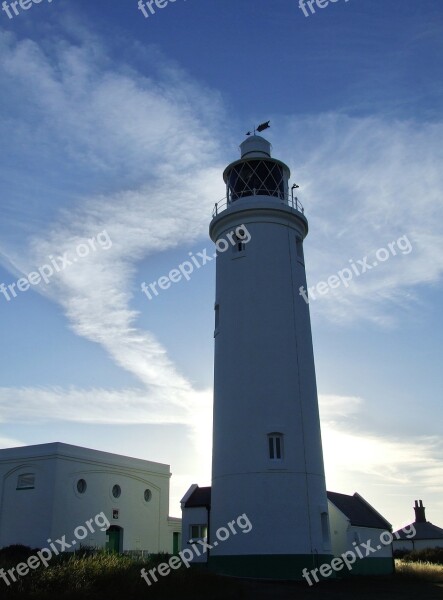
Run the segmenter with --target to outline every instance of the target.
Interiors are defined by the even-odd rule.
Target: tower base
[[[274,555],[238,555],[210,556],[208,566],[210,570],[218,574],[227,576],[258,579],[281,580],[303,580],[303,571],[305,568],[309,572],[313,569],[319,568],[322,564],[331,562],[333,556],[328,554],[319,555],[305,554],[282,554]]]

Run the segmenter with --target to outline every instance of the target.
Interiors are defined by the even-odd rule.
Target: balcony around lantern
[[[234,199],[232,194],[222,199],[215,204],[212,215],[212,218],[214,218],[227,209],[237,203],[241,203],[242,199],[264,196],[268,198],[271,197],[276,200],[281,204],[292,209],[293,210],[300,213],[304,216],[304,208],[298,198],[292,195],[281,192],[271,194],[267,191],[260,189],[245,192],[241,195],[237,195]]]

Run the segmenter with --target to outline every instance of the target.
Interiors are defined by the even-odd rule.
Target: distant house
[[[332,492],[327,492],[329,518],[331,534],[332,554],[337,557],[348,551],[352,551],[358,555],[357,548],[359,548],[364,558],[359,557],[352,566],[351,574],[389,574],[394,572],[393,548],[390,542],[392,536],[386,532],[392,532],[392,525],[361,496],[357,492],[353,496]],[[369,550],[369,547],[376,551]]]
[[[391,537],[392,526],[366,500],[356,493],[352,496],[332,492],[328,492],[328,509],[331,534],[332,553],[336,558],[348,551],[354,552],[357,558],[350,571],[345,569],[338,574],[391,574],[394,570],[394,564]],[[208,527],[211,504],[211,487],[203,487],[193,484],[181,500],[182,511],[183,541],[183,548],[190,547],[195,540],[204,538],[208,536]],[[360,550],[364,558],[359,557],[355,547],[363,543],[367,545],[368,541],[375,550],[367,558],[365,546]],[[208,553],[199,557],[195,556],[191,562],[195,563],[207,562]],[[289,536],[297,533],[288,532]]]
[[[397,531],[394,535],[396,538],[393,543],[394,551],[407,551],[420,550],[428,548],[443,548],[443,529],[434,525],[426,520],[425,509],[422,500],[416,500],[414,508],[415,514],[415,521],[407,526]],[[415,531],[415,535],[411,536],[407,536],[404,530],[409,531]]]
[[[169,484],[171,475],[169,465],[128,457],[61,443],[50,443],[41,445],[4,449],[0,450],[0,548],[18,543],[33,547],[47,547],[50,541],[60,539],[64,536],[68,544],[65,549],[71,551],[83,544],[119,552],[126,551],[167,552],[178,551],[180,545],[181,519],[169,518]]]

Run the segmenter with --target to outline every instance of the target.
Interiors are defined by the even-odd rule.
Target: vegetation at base
[[[0,599],[5,600],[43,600],[55,598],[65,600],[121,600],[122,596],[131,600],[150,598],[162,600],[176,597],[196,599],[196,585],[199,593],[214,600],[226,600],[228,590],[233,584],[232,580],[217,577],[206,572],[182,568],[165,577],[159,577],[159,581],[150,586],[141,578],[141,568],[152,569],[162,562],[167,562],[171,556],[164,554],[151,555],[149,559],[139,560],[126,556],[83,548],[75,554],[67,553],[52,558],[47,568],[42,566],[22,577],[8,587],[4,581],[0,578]],[[0,550],[0,568],[7,570],[26,560],[38,552],[20,545]]]
[[[397,559],[396,562],[396,571],[398,575],[417,578],[443,584],[443,566],[425,562],[408,562]]]
[[[398,575],[405,576],[412,578],[417,578],[442,584],[443,582],[443,548],[437,548],[435,549],[426,549],[404,553],[400,559],[396,558],[396,571]]]
[[[438,565],[443,565],[443,548],[430,548],[426,549],[408,552],[409,551],[395,551],[395,558],[398,558],[405,562],[414,563],[420,562],[421,563],[430,563]]]
[[[141,577],[141,568],[148,570],[169,559],[169,555],[156,555],[144,560],[85,548],[74,554],[66,554],[53,558],[47,568],[40,567],[8,586],[0,579],[0,600],[120,600],[124,598],[130,600],[172,600],[177,597],[183,600],[268,600],[330,600],[335,597],[344,600],[375,600],[415,600],[422,597],[431,600],[442,598],[443,566],[417,561],[396,560],[397,573],[392,576],[354,577],[338,580],[325,581],[311,587],[305,582],[271,582],[242,580],[217,576],[203,569],[182,568],[171,573],[149,586]],[[38,551],[20,545],[0,550],[0,568],[8,569],[24,562]]]

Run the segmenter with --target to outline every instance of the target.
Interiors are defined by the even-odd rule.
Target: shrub
[[[437,564],[438,565],[443,565],[443,548],[426,548],[428,549],[418,550],[407,553],[400,557],[396,556],[396,558],[402,558],[406,562],[411,562],[415,563],[417,562]]]

